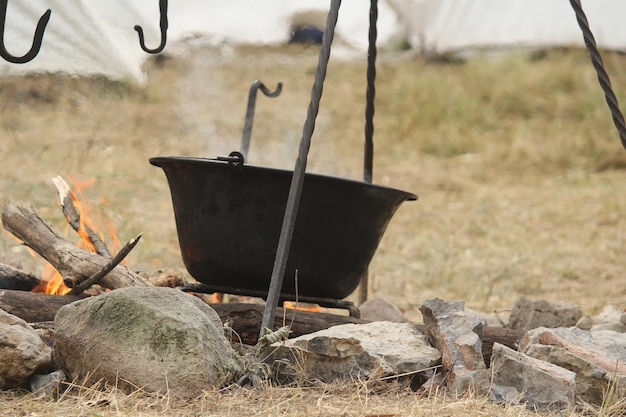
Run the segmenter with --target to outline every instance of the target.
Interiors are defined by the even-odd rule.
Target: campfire
[[[96,181],[92,180],[81,182],[73,181],[74,191],[62,177],[58,176],[52,180],[58,190],[60,203],[68,225],[65,234],[65,238],[69,233],[70,225],[79,236],[77,247],[89,252],[109,257],[111,256],[108,247],[104,242],[104,234],[95,224],[90,215],[91,210],[88,203],[82,198],[83,190],[92,185]],[[47,294],[64,295],[70,293],[72,289],[66,285],[61,274],[48,262],[42,270],[40,282],[32,291]],[[111,247],[115,250],[119,250],[121,246],[115,226],[110,223],[108,228]]]
[[[79,237],[76,246],[84,251],[106,257],[111,258],[109,247],[105,241],[111,242],[111,249],[119,251],[122,246],[115,226],[110,222],[107,228],[107,239],[105,239],[105,233],[96,225],[102,222],[101,215],[93,215],[92,213],[98,214],[83,197],[83,191],[94,184],[93,180],[82,182],[72,181],[74,190],[62,177],[58,176],[52,180],[58,191],[60,203],[68,225],[65,232],[65,239],[70,232],[70,228],[74,230]],[[31,292],[55,295],[65,295],[72,292],[72,287],[67,286],[61,273],[50,263],[46,263],[42,271],[38,284],[33,288]],[[316,312],[327,311],[321,307],[310,303],[300,303],[286,301],[284,307],[288,309],[294,309],[303,311]],[[215,292],[208,294],[196,294],[209,304],[219,304],[225,302],[224,293]],[[184,284],[184,280],[175,275],[172,279],[161,280],[154,285],[176,287]],[[246,302],[250,297],[237,297],[238,302]],[[96,293],[103,290],[97,288]],[[92,221],[92,217],[99,219]],[[124,260],[119,264],[125,264]]]
[[[87,206],[79,197],[81,188],[90,184],[79,184],[76,191],[72,191],[68,183],[60,177],[54,177],[53,182],[57,189],[62,210],[68,225],[80,236],[77,245],[67,240],[68,230],[64,235],[60,233],[31,209],[7,203],[2,214],[2,219],[4,227],[33,251],[39,255],[49,263],[33,287],[33,291],[49,294],[70,294],[77,295],[97,284],[102,288],[113,289],[128,286],[146,286],[151,285],[142,277],[120,264],[126,256],[138,242],[141,236],[132,239],[120,248],[114,256],[103,240],[104,233],[95,227],[88,214]],[[114,227],[110,230],[111,247],[117,250],[120,246]],[[16,274],[18,279],[29,274]]]
[[[32,322],[50,321],[54,319],[54,312],[62,305],[73,302],[79,297],[96,295],[113,289],[131,286],[156,286],[180,288],[196,281],[177,270],[162,271],[149,275],[134,272],[124,265],[124,258],[136,244],[141,235],[122,246],[116,229],[110,222],[106,222],[103,215],[83,197],[84,190],[93,185],[93,181],[80,182],[72,181],[72,186],[59,175],[52,180],[58,192],[59,202],[68,225],[62,234],[58,232],[32,209],[7,203],[2,213],[3,226],[37,255],[47,261],[39,277],[0,263],[0,268],[10,275],[15,283],[27,282],[30,292],[6,290],[0,298],[0,307],[8,311],[14,311],[13,305],[41,306],[39,315],[34,309],[25,319]],[[328,326],[324,323],[338,323],[351,322],[350,318],[341,315],[329,314],[329,310],[316,304],[294,301],[284,301],[284,310],[292,311],[276,319],[278,324],[284,320],[294,320],[294,311],[298,312],[299,319],[295,321],[295,334],[303,334]],[[233,295],[226,297],[222,292],[206,293],[187,291],[190,295],[198,296],[227,317],[238,311],[253,311],[260,316],[263,307],[254,301],[259,298],[242,295]],[[254,342],[259,327],[253,316],[244,322],[242,332],[246,341]],[[71,242],[69,237],[73,230],[78,236],[77,242]],[[104,232],[98,224],[106,224]],[[26,289],[17,284],[15,288]],[[110,253],[116,251],[115,257]],[[310,314],[319,315],[314,318]],[[18,315],[24,316],[23,311]]]
[[[81,299],[123,287],[142,287],[169,286],[183,289],[187,282],[183,274],[158,273],[151,276],[134,272],[120,263],[139,241],[140,236],[127,242],[112,256],[104,242],[103,235],[90,220],[85,203],[76,192],[72,192],[66,182],[57,177],[55,181],[67,223],[77,232],[80,238],[77,243],[70,242],[67,237],[58,232],[32,209],[10,203],[6,204],[2,212],[3,226],[49,263],[33,291],[7,290],[0,291],[0,309],[1,309],[45,330],[45,322],[55,322],[50,336],[42,337],[49,346],[59,341],[56,329],[59,308]],[[272,342],[279,335],[286,337],[296,337],[310,334],[342,324],[364,324],[369,322],[356,317],[329,313],[328,305],[320,305],[303,300],[285,300],[282,308],[278,308],[270,329],[260,337],[259,332],[264,314],[264,306],[248,301],[249,296],[235,295],[226,299],[222,293],[204,294],[194,294],[190,293],[189,297],[198,296],[208,303],[224,325],[224,330],[236,350],[243,355],[253,351],[257,346]],[[521,337],[521,333],[508,330],[493,330],[489,334],[485,328],[482,353],[488,361],[492,346],[497,341],[513,346]],[[16,278],[30,275],[20,271]]]

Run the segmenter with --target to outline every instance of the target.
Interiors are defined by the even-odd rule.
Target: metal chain
[[[612,89],[609,77],[604,68],[603,61],[597,48],[596,43],[585,14],[582,8],[580,0],[570,0],[570,3],[575,12],[578,23],[583,33],[585,44],[589,52],[593,66],[595,68],[600,85],[604,92],[607,104],[611,112],[614,123],[618,131],[622,145],[626,150],[626,124],[619,107],[618,101]]]

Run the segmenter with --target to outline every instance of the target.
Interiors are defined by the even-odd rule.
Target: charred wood
[[[36,214],[32,209],[10,203],[5,205],[1,215],[4,228],[13,234],[45,259],[57,269],[64,279],[74,279],[78,281],[83,281],[104,268],[110,259],[80,249],[60,235],[50,224]],[[111,289],[132,286],[150,286],[150,284],[139,275],[122,266],[118,265],[99,281],[101,286]]]
[[[29,291],[36,287],[40,281],[39,277],[8,265],[0,263],[0,289],[5,289]]]
[[[52,295],[25,291],[7,290],[0,290],[0,308],[8,313],[21,318],[27,322],[31,323],[36,322],[44,322],[53,321],[58,310],[63,306],[84,298],[83,296],[57,295]]]
[[[291,337],[295,337],[325,329],[339,324],[356,323],[367,323],[368,321],[351,317],[321,312],[312,312],[297,310],[277,308],[274,328],[278,328],[284,325],[291,325]],[[256,344],[263,316],[264,306],[255,304],[243,303],[226,303],[222,304],[209,304],[217,312],[223,322],[228,321],[232,322],[232,328],[241,339],[244,344],[252,345]],[[234,336],[233,342],[238,341],[237,336]]]
[[[516,351],[518,350],[519,344],[526,331],[522,330],[498,327],[483,327],[482,352],[485,363],[487,367],[490,367],[490,362],[494,343],[499,343],[508,347]]]

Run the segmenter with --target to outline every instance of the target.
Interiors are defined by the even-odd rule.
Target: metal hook
[[[251,135],[254,117],[254,113],[256,102],[257,91],[260,89],[264,95],[271,98],[279,96],[282,91],[282,82],[278,82],[276,90],[272,92],[259,80],[255,80],[252,84],[249,91],[249,95],[246,115],[240,150],[240,152],[246,160],[251,140]]]
[[[35,58],[39,52],[42,42],[45,29],[51,15],[51,9],[48,9],[39,20],[35,32],[33,39],[33,43],[30,50],[24,55],[20,57],[14,56],[7,51],[4,44],[4,37],[8,0],[0,0],[0,56],[9,62],[17,64],[23,64],[28,62]]]
[[[148,53],[155,54],[161,52],[164,48],[166,44],[168,23],[167,15],[168,1],[166,0],[159,0],[160,18],[161,42],[158,47],[154,49],[150,49],[146,47],[144,35],[142,27],[138,25],[135,25],[134,28],[138,33],[140,45],[143,50]]]

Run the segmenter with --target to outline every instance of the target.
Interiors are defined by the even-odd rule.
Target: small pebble
[[[576,327],[583,330],[589,330],[592,328],[593,324],[593,319],[588,316],[584,316],[580,318],[576,324]]]

